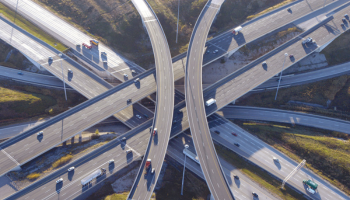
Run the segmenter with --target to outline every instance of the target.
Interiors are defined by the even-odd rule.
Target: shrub
[[[52,164],[53,169],[54,168],[57,168],[69,162],[70,162],[70,160],[74,157],[70,154],[68,154],[64,156],[59,159]]]
[[[30,174],[26,177],[28,178],[26,179],[33,180],[37,179],[40,175],[39,173],[34,173],[36,172]]]

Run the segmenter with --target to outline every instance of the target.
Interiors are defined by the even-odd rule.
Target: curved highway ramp
[[[197,21],[192,34],[188,50],[185,77],[185,85],[186,103],[189,123],[193,139],[194,144],[206,182],[214,199],[219,200],[227,200],[234,199],[233,195],[227,182],[226,177],[222,169],[213,144],[206,116],[204,105],[202,82],[202,75],[203,53],[209,30],[211,25],[214,20],[216,15],[220,9],[223,0],[213,0],[208,2],[203,9]]]
[[[142,162],[140,168],[128,197],[128,199],[142,199],[146,200],[150,199],[157,181],[163,163],[167,148],[171,130],[174,106],[174,78],[171,55],[170,52],[166,37],[162,29],[161,25],[152,9],[146,0],[132,0],[133,3],[141,16],[144,27],[145,26],[150,38],[154,54],[156,70],[157,94],[157,102],[153,124],[151,130],[150,139]],[[145,167],[150,158],[151,163]]]

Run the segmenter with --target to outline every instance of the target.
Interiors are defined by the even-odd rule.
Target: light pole
[[[63,82],[65,97],[65,98],[67,102],[67,97],[65,85],[64,73],[63,72],[62,60],[63,58],[62,59],[63,55],[61,54],[62,53],[58,54],[61,59],[61,66],[62,72]]]
[[[183,172],[182,184],[181,191],[181,195],[183,195],[183,191],[184,179],[185,172],[186,162],[186,153],[185,155],[184,165]],[[186,144],[185,147],[185,149],[188,149],[189,147],[190,146]]]
[[[279,80],[277,89],[275,97],[275,101],[277,98],[277,96],[280,84],[282,74],[284,67],[285,62],[288,55],[288,53],[283,54],[285,55],[285,57],[282,67],[282,71],[281,71]]]
[[[180,0],[178,0],[178,13],[177,22],[177,26],[176,39],[176,44],[178,40],[178,32],[179,18],[179,10]]]

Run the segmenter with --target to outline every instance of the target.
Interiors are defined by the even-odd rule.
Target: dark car
[[[345,25],[347,22],[345,18],[342,19],[342,20]]]
[[[252,194],[254,197],[258,197],[258,194],[254,192],[252,192]]]
[[[207,49],[206,54],[209,54],[210,52],[210,50],[208,50]]]
[[[349,20],[349,18],[348,14],[345,14],[344,17]]]
[[[232,135],[237,136],[237,134],[236,133],[232,133]]]
[[[238,143],[234,143],[235,146],[239,147],[240,145]]]
[[[214,133],[219,134],[221,133],[218,131],[214,131]]]
[[[234,175],[235,180],[236,179],[238,179],[240,178],[236,175]]]

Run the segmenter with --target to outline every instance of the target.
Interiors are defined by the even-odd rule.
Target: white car
[[[275,157],[273,157],[273,161],[278,162],[279,162],[279,159]]]
[[[308,187],[307,190],[310,194],[315,194],[315,190],[313,190],[313,189]]]
[[[74,72],[70,69],[68,69],[68,73],[72,73]]]
[[[139,119],[143,118],[141,116],[137,114],[136,117]]]
[[[155,172],[155,168],[152,168],[151,173],[153,174]]]
[[[106,52],[101,52],[101,55],[107,56]]]
[[[110,159],[112,160],[109,160],[108,164],[109,162],[109,164],[114,163],[114,159]]]
[[[57,184],[63,181],[63,178],[61,178],[57,180],[56,183]]]
[[[41,131],[37,133],[37,136],[39,136],[43,135],[43,131]]]
[[[74,165],[72,168],[71,166],[68,170],[68,172],[73,171],[75,169]]]
[[[124,77],[128,78],[128,75],[126,74],[124,74]]]
[[[219,50],[215,50],[214,49],[213,54],[216,54],[218,51]]]
[[[128,154],[132,152],[131,148],[130,150],[129,148],[127,151],[126,149],[126,154]]]
[[[305,44],[313,41],[311,37],[306,38],[305,40],[303,40],[302,44]]]

